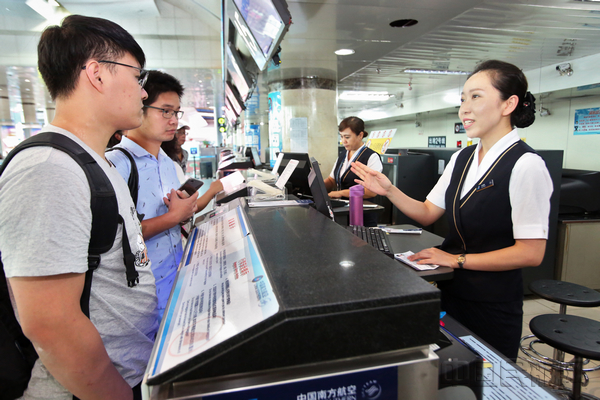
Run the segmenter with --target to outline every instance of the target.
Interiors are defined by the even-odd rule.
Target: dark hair
[[[523,72],[519,68],[512,64],[497,60],[489,60],[483,62],[476,66],[475,70],[468,76],[470,77],[479,72],[488,72],[492,80],[492,84],[500,93],[502,100],[506,100],[513,95],[517,95],[519,99],[518,105],[511,114],[511,126],[519,128],[524,128],[529,126],[535,121],[535,98],[528,90],[528,82]]]
[[[160,71],[149,71],[148,79],[144,88],[148,94],[148,96],[143,102],[144,105],[152,105],[162,93],[171,92],[175,92],[181,100],[184,90],[184,89],[179,80],[171,75]]]
[[[367,138],[368,134],[364,129],[364,121],[358,117],[353,116],[345,118],[341,121],[338,128],[340,133],[348,128],[357,135],[360,135],[360,133],[364,133],[363,138]]]
[[[108,148],[111,148],[120,143],[123,135],[123,131],[121,130],[117,130],[111,137],[107,145]]]
[[[173,160],[177,162],[179,161],[178,156],[179,152],[177,151],[178,145],[177,139],[177,135],[175,135],[175,137],[171,140],[162,142],[161,147],[169,157]]]
[[[129,53],[138,61],[139,65],[143,68],[145,64],[145,57],[144,52],[132,36],[120,26],[106,19],[89,17],[78,15],[70,15],[63,20],[61,26],[51,26],[45,29],[41,36],[38,46],[38,68],[53,100],[59,97],[67,97],[72,94],[75,89],[83,66],[90,59],[115,61]],[[116,68],[109,64],[107,68]]]

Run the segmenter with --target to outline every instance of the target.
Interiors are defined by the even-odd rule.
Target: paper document
[[[409,251],[402,253],[397,253],[394,255],[396,260],[398,260],[408,265],[417,270],[423,271],[426,270],[431,270],[435,269],[439,267],[439,265],[433,264],[419,264],[415,261],[408,260],[408,257],[416,254],[411,251]]]
[[[174,288],[157,337],[155,347],[148,370],[150,378],[169,370],[274,315],[278,311],[279,306],[252,235],[247,231],[247,225],[240,207],[215,217],[193,230],[179,269]]]
[[[300,162],[297,160],[291,159],[275,184],[279,189],[283,190],[283,189],[289,178],[298,164]]]
[[[240,171],[236,171],[236,172],[230,174],[220,179],[223,186],[223,191],[227,193],[231,192],[234,188],[245,182],[245,180],[243,176]]]
[[[306,200],[286,200],[264,201],[260,201],[256,202],[250,201],[248,202],[248,206],[252,208],[255,207],[271,207],[292,206],[305,205],[309,205],[314,202],[311,200]]]
[[[247,186],[252,187],[254,187],[259,190],[269,195],[273,196],[280,195],[284,196],[284,193],[278,188],[272,186],[260,180],[250,180]]]
[[[268,181],[277,179],[277,175],[271,172],[266,172],[253,169],[248,169],[246,172],[247,177],[249,178],[253,175],[254,179],[259,179],[264,181]]]
[[[276,173],[278,172],[278,169],[280,165],[283,158],[284,154],[283,152],[279,152],[275,163],[272,169],[273,172]]]

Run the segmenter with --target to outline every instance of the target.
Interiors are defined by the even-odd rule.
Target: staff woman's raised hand
[[[386,196],[392,185],[390,181],[385,175],[370,168],[360,162],[352,162],[351,167],[352,170],[361,180],[356,179],[355,182],[361,185],[367,189],[379,195]]]

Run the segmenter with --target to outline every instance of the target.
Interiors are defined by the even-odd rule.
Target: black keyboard
[[[391,258],[394,258],[394,252],[388,240],[387,233],[379,228],[351,225],[346,227],[351,233],[365,241],[370,244],[375,248],[381,251]]]

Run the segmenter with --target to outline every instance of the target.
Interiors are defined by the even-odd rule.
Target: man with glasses
[[[115,23],[102,19],[71,15],[64,19],[61,26],[51,26],[42,33],[38,47],[38,68],[56,105],[55,118],[43,130],[66,136],[84,149],[86,157],[94,159],[109,179],[115,191],[122,222],[111,249],[101,255],[99,264],[94,272],[89,303],[89,319],[82,311],[80,303],[87,269],[92,221],[90,184],[82,167],[65,152],[46,146],[29,148],[17,153],[0,178],[0,248],[5,271],[23,331],[33,343],[38,354],[24,399],[71,399],[75,396],[84,399],[141,399],[140,385],[150,356],[158,326],[154,277],[150,269],[141,230],[127,186],[116,170],[103,158],[106,145],[115,131],[133,129],[142,123],[142,101],[147,95],[142,86],[146,76],[143,69],[145,58],[143,51],[130,34]],[[134,265],[139,275],[139,283],[129,289],[125,275],[122,241],[127,240],[135,257]]]
[[[180,82],[171,75],[157,71],[150,71],[145,88],[149,96],[144,100],[143,119],[141,127],[129,131],[118,146],[126,149],[132,156],[136,164],[139,175],[139,186],[137,206],[137,212],[144,215],[142,222],[142,232],[148,248],[148,255],[152,263],[152,268],[156,281],[159,314],[162,318],[175,278],[180,259],[183,254],[180,226],[191,218],[195,212],[204,208],[221,188],[220,182],[212,184],[208,191],[199,199],[198,192],[188,198],[184,192],[176,191],[180,185],[175,168],[178,168],[161,148],[163,142],[172,140],[176,134],[179,120],[184,113],[180,110],[180,100],[184,90]],[[126,155],[121,152],[112,151],[105,156],[115,165],[126,182],[130,178],[131,164]]]

